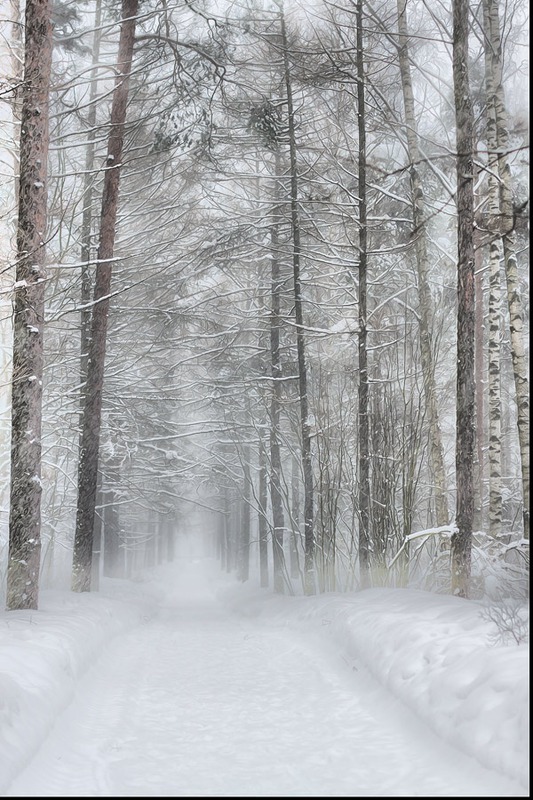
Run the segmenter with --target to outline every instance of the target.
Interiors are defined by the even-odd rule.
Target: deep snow
[[[500,634],[479,603],[412,590],[373,589],[355,594],[329,594],[311,598],[277,596],[220,572],[215,562],[189,554],[155,570],[146,582],[104,581],[101,593],[42,592],[39,612],[4,612],[0,617],[0,794],[13,796],[528,796],[528,646]]]

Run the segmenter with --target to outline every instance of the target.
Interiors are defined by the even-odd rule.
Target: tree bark
[[[435,488],[435,512],[437,526],[448,526],[449,518],[445,462],[439,420],[435,374],[434,349],[431,332],[433,328],[432,300],[428,276],[427,219],[423,186],[418,167],[420,158],[414,100],[411,77],[408,46],[407,0],[397,0],[399,43],[399,59],[405,115],[405,126],[410,166],[409,170],[413,209],[414,236],[418,283],[420,347],[426,406],[428,415],[430,434],[430,460]]]
[[[79,449],[81,453],[81,432],[83,425],[83,410],[85,398],[90,339],[91,313],[90,303],[92,286],[91,269],[91,238],[93,218],[93,210],[95,151],[96,103],[98,84],[97,74],[94,74],[91,81],[87,124],[89,129],[86,150],[83,195],[81,242],[81,289],[80,300],[81,304],[80,321],[80,436]],[[99,587],[102,529],[102,513],[95,513],[93,544],[91,586],[93,591],[97,591]],[[97,69],[99,64],[101,37],[101,0],[97,0],[95,14],[93,45],[93,69]]]
[[[102,478],[101,491],[102,509],[101,509],[104,544],[103,549],[103,576],[117,578],[125,578],[125,551],[120,533],[120,508],[116,501],[115,487],[119,480],[119,465],[111,462],[106,465],[105,474]]]
[[[97,479],[97,487],[94,528],[93,533],[92,571],[91,574],[91,584],[93,591],[98,591],[100,584],[100,572],[102,557],[103,507],[102,478],[100,471],[98,472]]]
[[[259,455],[258,498],[259,502],[258,517],[259,560],[260,578],[260,586],[266,588],[269,583],[268,556],[268,526],[267,513],[268,491],[267,468],[267,461],[265,449],[265,442],[261,439],[259,445]]]
[[[475,311],[474,254],[473,238],[474,234],[474,165],[473,112],[468,73],[469,0],[453,0],[453,73],[456,122],[457,226],[458,248],[457,279],[457,393],[456,416],[456,529],[452,537],[452,593],[464,597],[468,597],[471,568],[471,554],[474,505],[474,490],[473,481],[475,398],[474,359]]]
[[[502,528],[503,505],[501,484],[502,478],[501,453],[501,376],[500,361],[501,339],[501,277],[502,241],[500,229],[500,191],[497,130],[495,100],[495,78],[490,50],[485,38],[486,133],[488,153],[488,197],[489,265],[489,296],[488,319],[489,332],[488,353],[489,461],[489,532],[496,537],[500,535]],[[483,7],[483,19],[486,32],[490,27],[490,14],[489,3],[485,0]]]
[[[285,569],[284,552],[284,538],[285,522],[282,499],[281,481],[282,473],[280,434],[282,375],[280,352],[280,330],[281,324],[280,309],[282,285],[279,255],[279,205],[276,204],[270,231],[271,263],[270,363],[272,380],[270,410],[270,491],[272,514],[273,579],[274,591],[283,594]],[[276,172],[275,191],[277,200],[279,175],[281,168],[279,156],[276,152],[275,166]]]
[[[496,144],[498,171],[500,182],[500,213],[510,326],[511,349],[517,408],[517,420],[522,479],[523,517],[524,538],[529,538],[529,518],[530,512],[529,487],[530,483],[529,464],[529,384],[524,339],[523,323],[524,315],[519,284],[516,248],[516,237],[512,189],[512,177],[508,157],[509,139],[507,125],[507,115],[502,73],[501,34],[499,17],[498,0],[484,0],[484,16],[487,27],[485,38],[486,57],[490,60],[490,71],[492,82],[493,96],[487,99],[492,102],[496,128]]]
[[[2,378],[0,389],[0,463],[8,465],[10,456],[11,383],[13,350],[13,326],[11,290],[16,279],[16,226],[15,211],[18,207],[19,185],[19,152],[22,88],[23,82],[24,54],[22,35],[23,24],[21,17],[19,0],[9,0],[9,10],[0,21],[0,62],[5,71],[4,88],[2,94],[3,107],[1,117],[2,137],[2,191],[0,195],[0,299],[0,374]],[[10,481],[6,475],[6,480],[0,486],[0,506],[7,509],[9,505]]]
[[[289,555],[290,559],[290,575],[292,579],[298,578],[300,571],[300,561],[299,557],[300,549],[300,474],[298,461],[295,455],[293,455],[291,469],[291,520],[292,518],[290,545]]]
[[[117,67],[118,71],[112,102],[111,119],[100,223],[100,233],[97,261],[85,401],[84,407],[78,482],[78,499],[73,560],[72,587],[74,591],[89,591],[91,583],[91,567],[98,459],[108,315],[119,191],[119,187],[130,73],[133,55],[138,0],[122,0],[122,16]]]
[[[47,164],[49,139],[48,118],[52,47],[51,3],[47,0],[27,0],[25,14],[24,79],[21,118],[20,163],[17,245],[17,265],[15,291],[12,388],[11,478],[10,491],[9,546],[7,582],[7,609],[37,609],[38,601],[41,540],[41,446],[45,261],[45,246],[47,219]]]
[[[301,242],[300,227],[300,215],[298,195],[298,178],[294,110],[287,38],[284,14],[281,8],[280,15],[286,95],[287,99],[291,189],[291,219],[293,246],[292,252],[293,256],[294,310],[296,329],[300,415],[303,478],[304,482],[304,592],[309,595],[315,593],[315,562],[314,511],[312,458],[311,445],[311,427],[309,411],[308,383],[301,280],[300,273]]]
[[[480,236],[476,236],[474,244],[475,250],[475,370],[476,404],[475,434],[476,444],[476,453],[475,510],[474,525],[477,530],[484,530],[485,492],[484,478],[485,470],[485,460],[484,456],[485,444],[485,382],[484,378],[485,332],[484,318],[485,316],[484,297],[483,264],[483,249]]]
[[[239,572],[239,578],[242,582],[246,582],[249,578],[250,548],[251,516],[251,485],[250,462],[251,451],[248,444],[243,449],[243,488],[240,506],[239,554],[238,568]]]
[[[90,305],[92,284],[90,271],[91,255],[91,235],[93,215],[92,207],[93,202],[95,151],[96,102],[98,82],[97,75],[94,74],[91,81],[88,117],[87,115],[88,135],[85,159],[85,169],[83,191],[82,221],[81,238],[81,307],[80,366],[80,381],[81,389],[80,406],[82,415],[84,402],[90,339],[91,311]],[[95,15],[95,29],[93,41],[93,70],[98,68],[101,38],[101,0],[97,0]]]
[[[367,341],[367,256],[368,244],[366,182],[366,139],[365,84],[363,36],[363,1],[358,0],[356,10],[357,110],[359,150],[358,155],[359,266],[358,356],[359,360],[358,413],[358,455],[359,489],[358,497],[359,513],[359,561],[361,588],[370,587],[371,546],[370,533],[370,445],[369,422],[369,395]]]

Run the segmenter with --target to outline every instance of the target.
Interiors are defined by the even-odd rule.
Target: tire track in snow
[[[161,610],[159,617],[114,641],[82,681],[72,703],[62,715],[34,760],[12,785],[6,796],[505,796],[517,796],[507,782],[440,742],[425,726],[405,725],[399,715],[387,714],[387,695],[376,686],[369,692],[368,677],[344,673],[316,639],[227,614],[214,602],[201,597],[182,606],[179,599]]]

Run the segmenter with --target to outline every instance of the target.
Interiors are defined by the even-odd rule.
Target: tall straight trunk
[[[90,87],[89,108],[87,121],[88,129],[87,146],[85,156],[85,168],[83,192],[81,243],[81,280],[80,345],[80,438],[79,449],[81,453],[81,430],[83,423],[83,409],[85,397],[90,338],[91,310],[90,306],[92,283],[90,266],[91,256],[91,237],[93,214],[95,151],[96,104],[98,85],[97,74],[93,74]],[[102,512],[95,514],[93,541],[91,586],[94,592],[99,588],[102,529]],[[99,62],[101,39],[101,0],[97,0],[95,13],[92,66],[97,70]]]
[[[21,17],[21,0],[10,0],[11,26],[11,33],[10,44],[12,69],[11,84],[13,87],[12,108],[14,125],[17,126],[21,123],[22,115],[23,79],[24,46],[23,37],[23,27]],[[20,153],[15,152],[15,175],[20,175]],[[19,182],[15,180],[14,192],[15,198],[15,207],[18,208],[19,200]],[[21,138],[15,136],[15,140]],[[46,63],[43,65],[46,70]]]
[[[259,448],[258,493],[259,508],[258,513],[259,564],[260,574],[260,587],[267,587],[269,583],[268,554],[268,521],[267,514],[268,492],[268,482],[266,448],[266,443],[260,439]]]
[[[88,131],[87,146],[85,156],[85,168],[83,190],[82,223],[81,236],[81,310],[80,362],[81,410],[83,409],[90,337],[91,313],[90,305],[92,285],[90,268],[91,258],[91,235],[93,215],[93,201],[95,156],[96,114],[98,80],[96,72],[92,78],[90,87],[89,108],[87,119]],[[98,69],[100,53],[101,35],[101,0],[97,0],[95,15],[95,28],[93,42],[93,57],[92,64],[93,70]]]
[[[91,568],[101,415],[108,314],[117,215],[120,177],[129,83],[133,53],[138,0],[122,0],[122,18],[117,65],[118,73],[112,100],[111,119],[100,223],[100,234],[97,260],[86,388],[86,397],[84,406],[78,481],[78,500],[73,558],[72,587],[73,591],[89,591],[91,584]]]
[[[483,271],[483,248],[479,237],[477,234],[474,241],[474,250],[476,309],[476,330],[475,353],[474,357],[476,368],[475,380],[476,386],[476,420],[475,424],[476,438],[476,477],[474,483],[475,498],[474,521],[474,528],[479,531],[484,530],[485,506],[485,374],[485,305]]]
[[[359,560],[361,588],[367,588],[370,584],[370,556],[371,552],[370,529],[370,446],[369,423],[369,392],[367,346],[367,255],[368,247],[366,177],[366,139],[365,84],[363,36],[363,1],[358,0],[356,10],[357,108],[358,130],[358,182],[359,242],[359,303],[358,322],[359,326],[358,339],[359,375],[358,396],[358,461],[359,483],[358,503],[359,507]]]
[[[502,490],[502,421],[501,398],[500,349],[501,337],[501,276],[500,265],[501,241],[493,239],[490,245],[489,324],[489,373],[488,377],[489,389],[489,531],[492,536],[499,536],[502,529],[503,503]]]
[[[453,0],[453,73],[456,122],[457,226],[458,250],[457,277],[457,390],[456,423],[456,530],[452,537],[452,593],[464,597],[468,597],[471,568],[471,555],[474,502],[473,468],[474,464],[475,375],[474,370],[475,302],[474,267],[474,157],[474,121],[468,71],[469,0]]]
[[[166,542],[164,538],[164,528],[161,523],[161,516],[156,512],[153,513],[153,527],[156,532],[157,565],[161,565],[164,561],[166,553]],[[94,559],[94,550],[93,552],[93,561]]]
[[[148,536],[144,543],[144,562],[143,566],[145,570],[152,569],[156,564],[156,540],[154,534]]]
[[[235,540],[234,533],[236,526],[235,512],[236,506],[236,500],[233,489],[231,490],[227,490],[226,499],[227,504],[226,507],[226,572],[229,573],[233,570],[235,563]]]
[[[476,464],[477,470],[475,482],[475,510],[474,525],[477,530],[484,530],[484,510],[485,504],[484,473],[485,461],[484,457],[485,441],[485,382],[484,378],[485,332],[484,318],[485,316],[484,297],[483,266],[483,249],[480,237],[476,235],[474,244],[475,250],[475,371],[476,405],[475,431],[476,445]]]
[[[494,93],[492,98],[496,127],[497,158],[500,183],[500,213],[510,326],[511,349],[517,408],[517,419],[522,479],[523,515],[524,538],[529,538],[529,516],[530,512],[529,487],[530,482],[529,467],[529,391],[528,368],[524,342],[523,320],[524,316],[519,283],[516,247],[516,237],[512,189],[512,177],[508,158],[509,140],[507,124],[507,115],[502,73],[501,33],[498,4],[498,0],[484,0],[484,17],[486,21],[485,43]]]
[[[228,557],[227,536],[227,528],[228,506],[227,489],[221,490],[222,500],[219,516],[219,527],[218,525],[220,548],[220,565],[222,570],[226,569]]]
[[[437,526],[446,526],[449,522],[446,473],[437,399],[434,347],[432,342],[433,316],[432,300],[428,275],[429,269],[427,238],[427,217],[423,187],[418,168],[420,158],[414,100],[410,68],[408,44],[407,0],[397,0],[399,43],[399,61],[404,105],[406,137],[410,164],[409,170],[413,209],[414,236],[418,283],[420,347],[426,407],[428,416],[430,433],[430,460],[434,483],[436,520]]]
[[[175,540],[174,525],[173,521],[169,516],[165,516],[163,520],[164,528],[165,532],[166,546],[166,560],[170,563],[174,562],[175,554]]]
[[[279,252],[279,206],[276,205],[270,231],[271,259],[271,294],[270,339],[271,394],[270,411],[270,462],[271,466],[270,489],[273,528],[272,535],[273,559],[273,583],[275,592],[283,594],[285,568],[283,547],[285,523],[281,490],[282,469],[280,435],[282,376],[282,370],[280,352],[280,334],[281,322],[280,309],[282,286]],[[276,153],[275,163],[276,177],[275,192],[278,193],[278,181],[281,169],[279,154]]]
[[[297,458],[293,454],[292,458],[291,479],[291,515],[292,521],[289,556],[290,554],[290,575],[293,579],[298,577],[300,573],[300,563],[299,559],[300,545],[300,475],[299,466]]]
[[[6,70],[2,95],[3,107],[1,116],[2,122],[2,191],[0,195],[0,289],[0,396],[0,469],[5,470],[5,480],[0,483],[0,507],[8,509],[9,505],[9,472],[11,425],[11,388],[13,345],[13,311],[11,290],[16,279],[16,221],[14,211],[18,206],[19,147],[23,72],[23,56],[22,25],[19,0],[9,0],[9,10],[0,21],[0,59]]]
[[[239,578],[242,582],[246,582],[249,578],[250,546],[251,518],[251,485],[250,462],[250,448],[247,444],[243,449],[243,487],[240,505],[239,553],[238,554],[238,566]]]
[[[230,572],[237,569],[238,563],[238,535],[240,519],[239,518],[239,512],[238,497],[234,488],[230,495],[230,504],[228,522],[228,534],[227,538],[228,546],[228,556],[227,571]]]
[[[309,595],[315,593],[315,563],[314,510],[311,440],[311,429],[309,413],[308,383],[301,280],[300,273],[301,242],[300,227],[300,214],[298,196],[298,180],[294,109],[285,19],[282,8],[280,14],[285,84],[287,100],[291,190],[291,212],[294,300],[294,310],[296,329],[300,415],[302,458],[302,466],[304,486],[304,592]]]
[[[98,470],[97,481],[97,489],[94,526],[93,533],[93,545],[92,560],[91,585],[94,591],[98,591],[100,584],[100,573],[102,550],[103,516],[103,510],[102,475]]]
[[[47,0],[27,0],[25,13],[24,79],[21,115],[20,168],[18,199],[17,260],[15,291],[12,388],[11,473],[10,492],[9,543],[7,581],[7,609],[37,609],[38,601],[41,542],[41,446],[45,261],[45,244],[47,221],[47,167],[49,136],[48,125],[52,46],[51,2]]]
[[[102,516],[103,538],[103,575],[107,577],[123,578],[125,574],[125,550],[121,536],[120,525],[120,510],[117,500],[115,488],[119,481],[119,467],[117,463],[109,462],[106,466],[106,474],[101,479],[100,495],[102,502],[101,512]]]
[[[21,161],[20,147],[17,152],[16,144],[20,142],[20,129],[22,118],[22,106],[24,82],[24,40],[23,36],[24,26],[22,22],[21,5],[21,0],[9,0],[11,23],[10,27],[9,46],[11,57],[11,75],[8,82],[12,89],[11,100],[12,121],[14,129],[13,144],[15,145],[13,154],[14,168],[14,207],[19,208],[19,180]],[[46,64],[43,65],[46,70]]]
[[[500,191],[497,130],[495,102],[495,78],[490,50],[485,40],[486,131],[486,137],[488,153],[488,228],[490,237],[489,242],[489,298],[488,315],[489,337],[488,345],[489,441],[489,532],[496,537],[501,533],[503,508],[502,491],[501,438],[501,373],[500,362],[501,340],[501,279],[502,241],[500,229]],[[489,30],[490,24],[488,3],[484,1],[483,12],[485,32]]]

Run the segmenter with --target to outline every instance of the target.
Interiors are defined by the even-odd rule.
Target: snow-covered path
[[[439,740],[362,671],[353,673],[326,649],[326,642],[231,613],[216,599],[198,565],[191,562],[179,578],[179,586],[155,616],[139,628],[114,640],[91,671],[83,677],[73,700],[32,762],[10,787],[5,796],[506,796],[514,796],[512,784]]]

